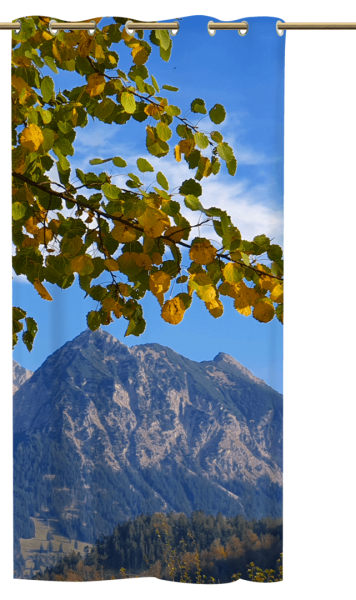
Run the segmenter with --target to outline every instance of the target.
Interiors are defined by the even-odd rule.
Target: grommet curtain
[[[233,583],[240,579],[269,583],[282,581],[282,412],[284,51],[286,38],[276,32],[277,17],[246,18],[247,30],[210,30],[208,16],[178,18],[177,29],[139,29],[139,23],[118,17],[92,19],[94,30],[57,30],[55,18],[35,16],[21,19],[21,30],[12,34],[13,319],[14,327],[13,399],[14,471],[14,576],[19,579],[82,581],[150,577],[194,584]]]

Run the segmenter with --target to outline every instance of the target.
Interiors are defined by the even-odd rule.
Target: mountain
[[[13,361],[13,393],[14,393],[20,388],[23,383],[33,375],[33,372],[26,369],[20,365],[15,361]]]
[[[220,353],[212,361],[194,362],[159,344],[144,344],[129,348],[107,332],[87,330],[52,354],[14,395],[14,463],[15,537],[24,538],[33,535],[31,517],[58,519],[64,535],[93,543],[98,535],[111,533],[116,524],[143,513],[176,511],[188,514],[197,509],[213,514],[220,512],[227,516],[241,515],[247,518],[280,517],[282,512],[282,396],[228,355]]]

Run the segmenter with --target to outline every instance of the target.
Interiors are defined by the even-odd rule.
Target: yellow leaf
[[[22,247],[38,247],[39,243],[35,238],[30,238],[29,236],[25,236],[24,240],[22,242]]]
[[[32,95],[33,91],[31,87],[27,84],[23,78],[15,75],[13,75],[11,79],[12,86],[15,88],[19,96],[21,93],[21,98],[19,99],[19,103],[23,105],[24,104],[25,104],[27,99]]]
[[[122,39],[127,43],[133,42],[133,40],[136,44],[138,40],[133,36],[127,33],[126,29],[124,27],[121,32],[121,39]]]
[[[34,281],[34,284],[33,284],[36,290],[43,299],[50,301],[52,301],[52,297],[51,296],[47,290],[43,285],[37,277]]]
[[[233,284],[237,283],[243,278],[244,272],[237,264],[233,263],[227,263],[223,269],[224,279],[229,283]]]
[[[96,59],[105,59],[105,54],[103,50],[102,46],[96,43],[95,46],[94,55]]]
[[[240,282],[239,284],[234,286],[236,291],[234,306],[238,311],[245,316],[249,316],[251,313],[251,306],[254,306],[257,301],[261,298],[260,294],[253,288],[249,288],[244,282]]]
[[[181,162],[181,155],[180,146],[178,145],[176,145],[174,149],[174,152],[175,158],[177,162]]]
[[[37,231],[38,227],[38,223],[39,223],[38,219],[34,216],[32,217],[30,217],[25,223],[26,230],[30,233],[33,234]]]
[[[133,47],[132,52],[133,62],[138,66],[142,65],[147,62],[149,55],[149,54],[146,48],[139,44],[137,44]]]
[[[215,247],[207,240],[203,240],[205,241],[195,243],[192,247],[189,254],[190,258],[198,264],[203,265],[211,263],[215,259],[216,251]]]
[[[272,277],[268,276],[265,265],[258,263],[257,262],[256,267],[261,271],[267,274],[266,275],[260,274],[259,275],[259,282],[258,284],[261,289],[262,290],[266,290],[272,292],[273,288],[277,285],[278,282]]]
[[[144,112],[149,116],[154,116],[152,117],[159,115],[163,112],[164,112],[164,106],[160,105],[153,104],[149,104],[145,107]],[[153,135],[154,137],[154,132]]]
[[[96,96],[102,93],[105,87],[105,79],[103,75],[96,73],[92,74],[88,77],[88,82],[87,87],[86,89],[91,97]]]
[[[183,226],[172,226],[174,227],[169,227],[165,232],[164,237],[169,237],[171,241],[175,242],[179,242],[183,237],[186,232],[182,227]]]
[[[73,108],[71,115],[71,121],[74,127],[76,127],[78,118],[78,114],[76,108]]]
[[[195,147],[195,143],[194,139],[183,139],[185,140],[181,140],[179,143],[180,152],[187,155],[188,156],[194,148]]]
[[[81,255],[76,257],[71,260],[71,268],[73,272],[78,272],[79,275],[88,275],[94,270],[94,266],[91,257],[86,255]]]
[[[107,312],[113,310],[113,309],[115,305],[115,299],[111,298],[106,298],[102,300],[101,305],[102,303],[102,308]]]
[[[150,289],[154,296],[155,295],[159,302],[162,307],[164,300],[164,293],[168,291],[171,283],[171,279],[168,274],[162,271],[159,271],[149,276],[151,277],[149,279]]]
[[[166,301],[162,308],[161,315],[163,319],[167,322],[171,324],[179,324],[183,319],[185,310],[185,306],[183,302],[180,298],[177,297],[170,300]]]
[[[54,233],[46,227],[47,228],[42,228],[37,231],[34,236],[36,240],[37,240],[39,244],[46,244],[52,240],[54,236]]]
[[[199,298],[205,302],[213,302],[216,298],[216,291],[214,287],[210,286],[211,287],[203,288],[200,290],[196,290],[196,292]]]
[[[127,284],[120,283],[119,286],[119,290],[123,297],[124,296],[126,297],[130,296],[130,292],[129,287]]]
[[[161,265],[163,261],[162,259],[162,255],[158,252],[156,252],[152,254],[152,263],[156,265]]]
[[[89,56],[90,53],[94,44],[94,40],[88,36],[87,32],[81,32],[81,40],[79,43],[78,48],[78,52],[80,56],[85,57]]]
[[[104,261],[105,266],[111,271],[117,271],[119,270],[119,266],[116,260],[111,258],[109,258]]]
[[[148,205],[145,211],[138,219],[139,223],[144,229],[145,234],[149,237],[155,238],[161,236],[164,230],[170,226],[170,221],[167,215],[161,211]]]
[[[147,253],[151,252],[153,248],[154,248],[156,243],[154,238],[146,237],[145,237],[143,245],[144,252]]]
[[[221,317],[224,311],[222,302],[218,299],[215,298],[213,301],[205,303],[206,307],[212,316],[215,318]]]
[[[113,229],[111,230],[111,234],[114,239],[122,243],[127,243],[136,240],[138,236],[139,232],[133,228],[125,224],[121,223],[117,223]]]
[[[199,298],[205,302],[213,302],[216,297],[216,290],[212,284],[212,280],[210,278],[207,273],[199,273],[195,274],[191,274],[188,285],[188,291],[195,290]]]
[[[258,301],[255,306],[253,312],[253,317],[257,320],[264,323],[271,321],[274,317],[275,312],[272,303],[266,298]]]
[[[113,310],[114,314],[116,318],[120,318],[122,316],[123,312],[122,313],[122,308],[118,302],[116,302],[114,307]]]
[[[20,141],[22,146],[29,149],[32,152],[37,151],[40,146],[44,140],[44,138],[41,129],[35,124],[31,123],[30,125],[23,130],[20,136]]]
[[[273,287],[273,289],[271,292],[270,299],[274,302],[278,303],[282,303],[283,301],[283,284],[279,283]]]
[[[148,254],[144,253],[131,253],[133,258],[137,265],[144,268],[147,270],[151,269],[152,263],[151,258]]]
[[[210,161],[209,158],[202,156],[199,161],[199,167],[198,171],[200,176],[203,177],[207,177],[211,174],[212,170],[212,166]]]
[[[26,155],[28,154],[29,150],[21,146],[17,146],[13,153],[12,160],[12,167],[15,172],[22,174],[26,171]]]
[[[219,293],[223,296],[230,296],[230,298],[237,298],[237,293],[236,289],[234,285],[225,281],[218,289],[219,289]]]

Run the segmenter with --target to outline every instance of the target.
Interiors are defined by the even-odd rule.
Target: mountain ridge
[[[195,362],[166,347],[154,343],[128,347],[107,332],[92,332],[86,330],[52,354],[14,396],[15,484],[30,487],[39,498],[23,511],[22,523],[32,516],[48,513],[59,520],[69,537],[73,529],[90,542],[94,535],[108,532],[113,524],[143,512],[166,511],[189,512],[200,508],[210,513],[239,514],[252,518],[281,516],[282,468],[282,396],[228,355],[220,353],[211,361]],[[35,456],[35,465],[27,464],[26,453]],[[27,468],[28,482],[20,473]]]

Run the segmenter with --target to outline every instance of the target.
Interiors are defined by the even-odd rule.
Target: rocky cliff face
[[[21,386],[24,382],[32,376],[33,372],[28,370],[24,368],[15,361],[13,361],[13,391],[14,395],[15,393]]]
[[[212,361],[194,362],[159,344],[144,344],[129,348],[106,332],[85,331],[52,355],[14,395],[15,482],[35,491],[32,503],[38,515],[45,511],[88,539],[102,532],[108,532],[112,524],[143,512],[174,510],[188,512],[201,508],[207,512],[221,512],[228,515],[242,514],[248,517],[281,516],[282,462],[282,397],[230,356],[220,353]],[[34,453],[36,465],[26,466],[26,453]]]

